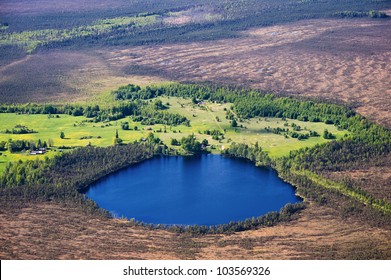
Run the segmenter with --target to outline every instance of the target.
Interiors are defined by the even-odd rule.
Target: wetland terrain
[[[391,259],[391,68],[391,1],[316,0],[310,1],[275,0],[163,1],[144,0],[77,1],[5,0],[0,5],[0,259]],[[179,222],[189,225],[168,227],[136,216],[114,215],[84,195],[91,185],[107,180],[119,172],[161,161],[166,155],[183,162],[183,156],[199,158],[243,161],[247,167],[236,167],[247,175],[268,170],[294,187],[294,191],[304,202],[278,205],[268,213],[251,214],[214,223]]]

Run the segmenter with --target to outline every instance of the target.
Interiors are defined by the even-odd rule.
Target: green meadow
[[[11,161],[50,157],[57,153],[67,151],[62,147],[79,147],[88,145],[99,146],[106,146],[113,145],[116,132],[118,130],[119,137],[126,143],[141,139],[151,133],[158,137],[170,147],[172,138],[178,140],[193,133],[199,141],[208,140],[212,152],[217,153],[229,146],[232,142],[252,144],[258,143],[273,158],[288,155],[289,151],[312,146],[330,141],[322,137],[323,131],[327,128],[338,140],[348,132],[339,130],[333,125],[327,125],[323,123],[314,123],[295,120],[276,118],[255,118],[238,121],[238,127],[234,128],[226,117],[227,111],[231,110],[232,103],[223,104],[208,102],[195,104],[189,99],[162,96],[158,98],[167,106],[169,112],[181,114],[190,120],[190,126],[181,125],[177,126],[153,125],[143,125],[139,122],[133,122],[131,116],[120,120],[108,122],[93,122],[84,116],[76,117],[62,114],[58,116],[17,114],[0,114],[0,141],[21,140],[45,141],[53,145],[45,155],[30,155],[28,151],[13,153],[6,151],[0,151],[0,172]],[[293,124],[302,128],[299,132],[304,134],[315,130],[320,136],[302,140],[271,132],[272,128],[283,128],[292,130]],[[13,134],[5,133],[7,129],[11,130],[18,125],[23,125],[36,132],[25,134]],[[211,131],[215,130],[220,132],[223,136],[213,140],[213,136],[205,133],[207,130]],[[123,130],[121,126],[122,122],[128,122],[130,130]],[[60,137],[60,132],[64,132],[65,138]]]

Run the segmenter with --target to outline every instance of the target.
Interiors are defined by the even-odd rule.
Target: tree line
[[[83,116],[90,119],[93,122],[104,122],[113,121],[130,116],[136,120],[134,121],[140,121],[144,124],[163,124],[176,126],[182,124],[190,126],[190,121],[185,117],[179,114],[167,112],[164,107],[157,107],[147,102],[143,102],[139,100],[130,101],[126,101],[108,108],[102,108],[98,105],[89,105],[85,106],[79,105],[72,105],[68,104],[64,105],[36,104],[0,104],[0,113],[36,114],[47,114],[50,118],[55,114],[57,118],[61,114],[66,114],[74,116]]]

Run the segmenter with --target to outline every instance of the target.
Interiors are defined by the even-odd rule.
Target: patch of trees
[[[298,217],[298,213],[306,207],[305,203],[301,203],[289,204],[289,203],[281,208],[279,212],[270,212],[262,216],[249,218],[243,221],[232,221],[226,224],[223,224],[211,226],[201,226],[197,225],[191,226],[184,226],[178,225],[170,226],[147,224],[139,221],[131,220],[132,223],[136,225],[150,227],[148,228],[155,229],[160,228],[169,230],[170,231],[178,233],[187,233],[196,236],[208,234],[230,234],[237,232],[254,229],[261,227],[268,227],[273,226],[281,222],[285,222],[290,221]]]
[[[268,132],[280,135],[284,135],[286,139],[290,137],[287,136],[301,140],[309,139],[311,137],[317,137],[321,136],[315,131],[310,130],[309,133],[300,133],[296,132],[302,130],[300,126],[299,126],[294,123],[292,123],[293,132],[288,129],[290,128],[282,128],[278,127],[274,128],[269,127],[271,126],[265,127],[265,131]],[[335,136],[330,133],[332,137],[328,138],[324,138],[327,139],[335,139]],[[287,122],[283,125],[288,126]]]
[[[45,160],[33,160],[13,162],[7,165],[0,179],[0,185],[2,192],[6,192],[22,194],[33,197],[62,197],[71,198],[75,196],[80,192],[84,192],[90,184],[103,177],[122,168],[149,158],[153,156],[154,152],[153,146],[140,143],[111,146],[106,148],[94,147],[85,147],[76,149],[51,158],[45,157]]]
[[[358,18],[362,17],[377,18],[386,18],[389,16],[384,12],[373,10],[371,10],[367,12],[353,11],[346,11],[338,12],[334,13],[334,15],[339,17],[346,18],[354,18],[358,17]]]
[[[180,142],[178,140],[174,138],[172,138],[170,144],[174,146],[180,146]]]
[[[323,138],[326,139],[334,139],[336,138],[335,135],[334,135],[326,129],[327,130],[324,130],[323,134]]]
[[[183,148],[186,153],[195,154],[199,154],[203,151],[201,142],[198,141],[194,135],[195,134],[191,134],[190,136],[184,137],[180,140],[181,147]]]
[[[14,128],[10,129],[6,129],[5,132],[7,134],[24,134],[37,133],[37,131],[32,130],[34,129],[30,129],[26,126],[22,125],[16,125]]]
[[[131,99],[132,93],[138,92],[142,89],[139,86],[131,84],[128,85],[119,87],[117,90],[112,91],[112,93],[114,96],[116,100],[127,100]],[[145,99],[149,99],[147,98],[142,98]]]
[[[257,141],[254,145],[250,146],[246,144],[242,143],[238,143],[232,142],[229,148],[225,149],[222,151],[222,155],[248,159],[253,162],[254,162],[258,165],[262,165],[269,166],[271,162],[271,160],[266,152],[262,150]]]
[[[101,108],[97,105],[93,106],[89,105],[85,106],[77,105],[44,105],[36,104],[16,105],[4,104],[0,105],[0,113],[38,114],[46,114],[50,115],[55,114],[66,114],[74,116],[84,116],[87,118],[91,118],[93,122],[105,122],[118,120],[131,115],[135,121],[140,121],[144,124],[148,125],[155,124],[163,124],[176,126],[182,124],[189,126],[190,122],[186,117],[164,111],[167,107],[157,101],[155,104],[151,104],[137,100],[136,100],[131,102],[127,101],[111,107],[109,108]]]
[[[131,129],[129,125],[129,122],[126,121],[121,123],[121,128],[124,130],[130,130]]]
[[[134,119],[132,120],[141,122],[141,124],[146,125],[163,124],[168,125],[172,125],[174,126],[182,124],[190,127],[190,121],[185,117],[179,114],[175,113],[171,113],[164,111],[165,107],[160,101],[153,104],[147,106],[143,106],[140,111],[140,114],[132,118]]]
[[[212,130],[207,129],[206,131],[205,129],[203,133],[207,135],[211,135],[213,140],[220,140],[224,139],[224,133],[219,130],[214,129]]]
[[[7,150],[11,153],[26,151],[30,150],[31,151],[32,151],[38,148],[46,148],[48,147],[47,142],[40,139],[36,142],[32,140],[16,140],[10,139],[7,141],[1,141],[0,144],[0,151],[7,151]]]

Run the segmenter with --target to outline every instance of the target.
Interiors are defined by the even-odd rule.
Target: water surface
[[[227,158],[217,155],[203,155],[198,157],[156,157],[119,171],[104,178],[89,188],[86,195],[97,202],[99,206],[108,210],[118,217],[134,218],[139,221],[156,224],[213,225],[236,221],[259,216],[271,211],[277,211],[287,203],[294,203],[302,200],[294,194],[294,188],[277,177],[277,173],[271,169],[255,167],[251,162],[240,159]]]

